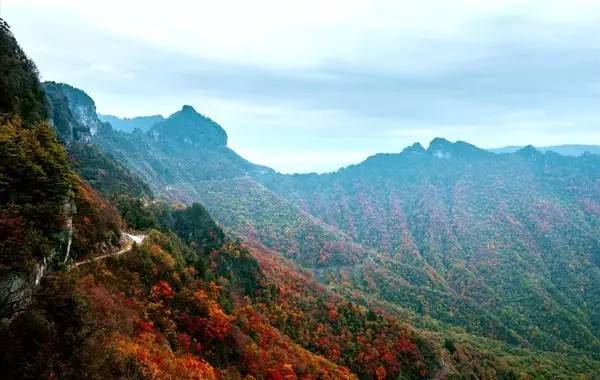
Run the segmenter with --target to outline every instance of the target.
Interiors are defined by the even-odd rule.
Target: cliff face
[[[88,129],[90,134],[94,135],[102,123],[99,119],[96,113],[96,107],[94,102],[91,97],[81,90],[66,84],[59,84],[68,101],[69,108],[72,114],[81,126]]]
[[[39,80],[36,67],[19,46],[6,23],[0,19],[0,319],[9,318],[28,304],[34,287],[39,283],[48,267],[69,255],[72,233],[71,219],[75,210],[72,189],[72,176],[64,149],[56,140],[54,134],[45,122],[48,117],[48,102]],[[62,132],[73,127],[68,122],[61,126]]]
[[[0,317],[9,317],[20,309],[26,302],[34,286],[38,284],[45,272],[50,266],[66,259],[69,255],[73,232],[71,223],[75,210],[73,192],[75,182],[64,149],[57,141],[51,129],[44,123],[29,127],[25,127],[16,119],[0,126]]]
[[[95,115],[95,105],[92,99],[82,91],[74,88],[65,84],[52,82],[45,82],[43,85],[47,100],[49,121],[61,140],[68,145],[75,143],[89,144],[91,140],[92,131],[96,131],[101,123]]]
[[[47,272],[57,268],[75,255],[82,256],[102,246],[113,244],[119,239],[120,220],[110,205],[82,181],[73,170],[64,145],[73,147],[77,143],[90,143],[91,132],[101,124],[96,116],[94,103],[86,94],[69,86],[49,82],[43,85],[39,81],[36,67],[20,48],[5,22],[0,19],[0,320],[9,320],[28,305],[34,290]]]

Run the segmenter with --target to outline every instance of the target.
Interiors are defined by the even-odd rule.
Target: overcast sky
[[[277,0],[262,1],[42,0],[0,0],[0,11],[24,49],[34,59],[44,80],[63,81],[83,89],[95,99],[99,112],[123,116],[170,114],[188,103],[223,126],[228,133],[231,147],[247,158],[285,172],[326,171],[357,162],[376,152],[398,152],[416,140],[425,145],[435,136],[468,141],[487,148],[508,145],[600,144],[600,1],[480,1],[401,1],[305,0],[296,2]]]

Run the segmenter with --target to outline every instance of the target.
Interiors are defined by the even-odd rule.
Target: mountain
[[[48,98],[39,80],[35,65],[26,56],[17,43],[5,22],[0,19],[0,66],[3,74],[1,79],[0,160],[0,324],[2,328],[16,315],[29,307],[36,289],[45,276],[56,271],[67,262],[109,249],[117,244],[120,236],[121,220],[113,206],[78,176],[72,168],[63,145],[61,145],[48,121]]]
[[[111,124],[112,127],[117,130],[127,132],[132,132],[136,129],[139,129],[144,132],[150,129],[154,125],[165,120],[161,115],[144,116],[131,118],[120,118],[115,116],[109,115],[98,114],[99,119],[103,122]]]
[[[100,255],[111,248],[116,249],[123,225],[114,207],[73,171],[64,144],[78,149],[89,146],[73,140],[73,127],[92,127],[95,122],[94,106],[82,91],[54,84],[47,87],[52,94],[45,93],[30,62],[24,67],[8,68],[15,88],[27,93],[42,94],[32,103],[24,103],[19,94],[4,100],[3,111],[7,111],[0,125],[0,367],[5,379],[150,378],[154,379],[175,378],[206,379],[229,378],[291,378],[356,379],[358,374],[372,377],[375,373],[414,377],[420,374],[434,374],[440,367],[413,334],[394,323],[332,298],[328,305],[354,319],[354,324],[327,322],[329,309],[310,310],[313,324],[305,322],[306,330],[320,333],[303,340],[290,338],[278,330],[276,323],[292,331],[285,323],[286,310],[293,310],[295,303],[281,296],[277,285],[268,280],[249,251],[225,235],[200,205],[178,210],[157,202],[142,205],[157,221],[156,229],[147,231],[147,237],[131,247]],[[353,356],[339,354],[334,345],[328,359],[311,351],[318,339],[333,335],[338,326],[349,329],[349,336],[371,344],[403,344],[401,352],[373,355],[358,362],[349,360]],[[0,62],[13,62],[23,54],[16,44],[11,49],[0,51]],[[223,142],[223,132],[203,133],[201,137],[217,145]],[[51,117],[56,130],[64,134],[60,142],[46,120],[45,107],[52,107]],[[389,338],[384,342],[365,335],[366,330]],[[7,30],[0,30],[2,40],[10,40]],[[77,151],[78,156],[90,166],[87,157]],[[388,362],[394,366],[380,370]],[[110,157],[92,153],[92,157]],[[63,107],[66,98],[70,107]]]
[[[91,135],[96,134],[102,123],[97,114],[95,104],[91,97],[83,91],[64,83],[58,84],[50,82],[46,82],[46,86],[58,86],[68,101],[68,103],[70,112],[82,127],[87,129]]]
[[[173,114],[163,121],[153,126],[150,133],[155,140],[159,140],[164,144],[171,144],[173,148],[179,148],[183,144],[195,148],[199,147],[203,149],[208,149],[221,148],[227,146],[227,135],[221,126],[208,118],[196,112],[192,106],[184,105],[181,110]]]
[[[587,145],[569,144],[567,145],[550,146],[542,147],[536,147],[536,149],[542,152],[552,151],[559,154],[567,156],[580,156],[588,152],[594,154],[600,154],[600,145]],[[501,148],[489,149],[490,152],[499,153],[497,154],[506,153],[513,153],[523,148],[523,146],[507,146]]]
[[[298,379],[340,379],[509,378],[532,373],[512,355],[531,355],[517,349],[510,353],[492,341],[485,344],[500,351],[495,357],[458,334],[434,335],[415,329],[395,317],[353,302],[320,283],[311,273],[258,244],[247,247],[221,229],[201,204],[173,205],[152,197],[113,157],[76,133],[87,131],[92,140],[99,136],[114,145],[126,137],[98,119],[93,101],[83,91],[51,82],[42,87],[33,68],[14,87],[43,95],[25,109],[49,110],[48,114],[19,114],[22,97],[6,98],[7,113],[0,126],[0,370],[6,379]],[[186,107],[145,134],[138,132],[128,141],[144,142],[156,152],[173,155],[180,150],[189,161],[201,152],[210,165],[188,174],[193,178],[237,180],[239,173],[265,173],[270,170],[248,163],[226,147],[226,134],[219,126]],[[559,360],[563,367],[552,365],[552,355],[533,359],[538,373],[561,378],[572,372],[584,373],[595,364],[588,357]],[[22,50],[15,48],[0,56],[0,63],[9,61]],[[121,233],[127,226],[141,229],[136,236]],[[272,213],[285,206],[270,199]],[[311,224],[323,224],[298,211]],[[174,171],[173,180],[185,173]],[[172,169],[165,158],[164,168]]]
[[[58,137],[64,144],[68,146],[78,142],[85,143],[90,141],[91,137],[91,133],[89,128],[81,124],[76,120],[71,111],[69,99],[66,97],[64,89],[66,88],[64,85],[52,82],[46,82],[42,84],[46,97],[46,102],[48,110],[49,123],[56,131]]]
[[[163,121],[154,125],[146,133],[139,130],[129,133],[114,130],[110,124],[104,124],[93,138],[94,143],[100,146],[106,152],[133,168],[158,192],[164,191],[165,187],[173,184],[190,183],[215,178],[232,178],[243,176],[252,171],[267,170],[245,160],[227,147],[227,134],[218,124],[198,113],[190,106],[184,106],[181,110],[171,115]]]
[[[119,135],[128,143],[119,143],[123,160],[136,163],[134,167],[152,166],[157,179],[142,174],[162,196],[188,203],[202,201],[223,227],[250,242],[264,245],[311,269],[320,279],[344,294],[357,296],[369,305],[378,304],[407,315],[415,325],[444,331],[450,326],[463,328],[470,333],[502,341],[511,345],[553,352],[594,354],[600,345],[597,305],[600,292],[599,241],[600,157],[595,155],[567,157],[526,147],[514,153],[498,155],[464,142],[453,143],[441,138],[434,139],[426,149],[416,144],[397,154],[378,154],[357,165],[352,165],[333,173],[286,175],[248,163],[223,145],[226,139],[217,144],[181,124],[173,123],[157,131],[150,130],[137,142],[131,140],[135,135]],[[218,166],[229,154],[239,158]],[[130,149],[141,141],[143,148],[132,154]],[[423,316],[434,318],[434,324],[424,323]]]
[[[96,107],[94,101],[82,91],[64,83],[44,82],[42,86],[46,96],[46,104],[48,111],[49,123],[56,132],[58,137],[67,149],[72,166],[82,177],[105,196],[110,197],[119,194],[126,194],[134,197],[139,195],[150,196],[151,192],[147,185],[120,163],[97,147],[90,144],[92,130],[97,131],[103,124],[98,118],[95,111]]]
[[[464,379],[593,378],[598,371],[598,298],[599,156],[566,157],[526,147],[512,154],[495,155],[467,143],[434,139],[426,150],[417,143],[398,154],[377,154],[364,162],[325,175],[284,175],[246,161],[227,146],[227,134],[218,124],[187,106],[147,129],[125,133],[100,120],[91,96],[71,86],[53,83],[40,84],[36,72],[6,27],[1,39],[14,45],[1,51],[0,60],[10,79],[2,105],[0,132],[0,368],[5,378],[266,379]],[[125,228],[138,229],[135,244],[120,235]]]
[[[8,25],[4,20],[0,19],[0,117],[2,120],[10,114],[17,115],[23,120],[24,124],[29,125],[46,118],[46,108],[44,100],[44,93],[39,82],[37,70],[34,63],[27,56],[18,44],[11,31]]]
[[[462,326],[469,331],[503,340],[509,343],[554,350],[582,349],[593,352],[598,348],[600,332],[599,317],[597,309],[600,279],[600,240],[600,156],[565,157],[552,152],[543,153],[531,147],[506,155],[497,155],[462,142],[451,143],[442,139],[434,139],[427,150],[412,147],[399,154],[374,155],[364,162],[329,174],[288,176],[275,173],[255,178],[272,191],[300,207],[306,212],[345,233],[362,246],[383,251],[378,263],[356,268],[345,276],[369,293],[450,324]]]
[[[306,213],[280,196],[275,194],[250,177],[262,173],[272,173],[272,169],[253,164],[239,156],[227,146],[227,135],[220,125],[196,112],[190,105],[184,107],[146,132],[137,131],[129,134],[107,127],[101,128],[93,138],[94,143],[122,162],[148,182],[155,194],[171,200],[188,204],[199,202],[206,206],[219,222],[230,231],[251,241],[257,241],[290,257],[295,257],[304,265],[321,268],[333,265],[350,265],[367,254],[367,250],[354,242],[345,234]],[[280,220],[285,222],[272,223]]]

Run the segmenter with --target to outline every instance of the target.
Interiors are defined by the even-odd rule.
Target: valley
[[[422,379],[597,379],[600,368],[600,157],[588,145],[586,154],[558,154],[555,147],[540,149],[528,146],[492,152],[467,142],[433,138],[426,147],[418,143],[325,173],[285,174],[246,159],[230,147],[226,128],[187,104],[169,116],[154,115],[125,118],[97,113],[95,100],[82,89],[61,82],[41,82],[35,64],[21,48],[6,22],[0,21],[0,366],[5,379],[193,379],[197,380]]]

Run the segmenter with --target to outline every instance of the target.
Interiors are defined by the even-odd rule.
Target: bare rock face
[[[60,264],[64,264],[69,258],[73,236],[73,217],[76,212],[76,206],[73,198],[70,195],[64,202],[62,209],[65,222],[62,230],[57,237],[56,244],[48,255],[43,257],[33,264],[30,271],[10,271],[0,276],[0,323],[7,323],[16,315],[27,308],[31,301],[35,288],[40,285],[43,278],[48,272],[56,269]]]
[[[84,92],[71,86],[62,83],[46,82],[43,85],[47,99],[49,119],[51,124],[57,132],[61,140],[68,145],[75,143],[80,143],[89,144],[91,141],[91,136],[96,133],[102,124],[97,115],[94,101]]]
[[[99,119],[96,113],[96,107],[94,102],[91,97],[81,90],[66,84],[60,84],[66,97],[69,101],[69,107],[72,114],[82,127],[87,128],[92,136],[95,134],[102,123]]]

